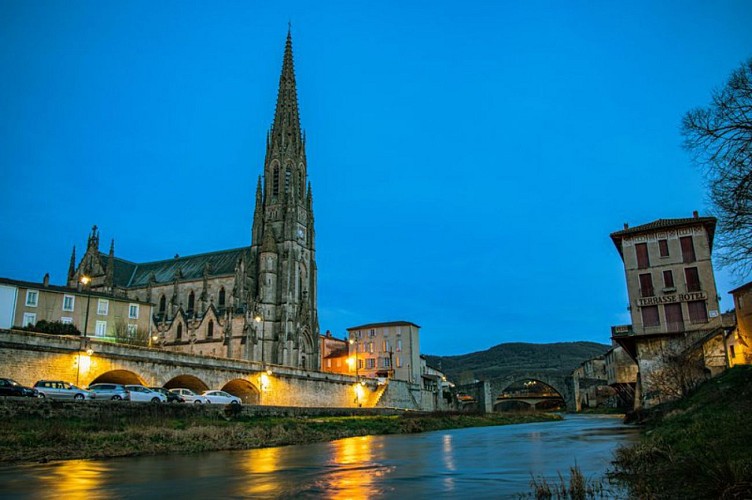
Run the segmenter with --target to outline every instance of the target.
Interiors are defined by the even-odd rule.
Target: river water
[[[424,498],[518,498],[520,494],[530,494],[530,477],[545,477],[558,482],[558,472],[568,476],[569,467],[576,463],[588,479],[599,477],[608,469],[615,447],[637,440],[637,428],[623,425],[618,417],[571,415],[563,421],[440,431],[420,434],[358,437],[323,443],[230,452],[215,452],[191,455],[125,458],[101,460],[74,460],[44,464],[0,466],[0,499],[38,498],[85,499],[112,498],[334,498],[409,498],[413,500]]]

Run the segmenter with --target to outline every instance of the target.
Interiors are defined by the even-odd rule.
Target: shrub
[[[76,326],[71,323],[63,323],[60,321],[54,321],[40,320],[34,325],[30,325],[20,328],[21,330],[42,333],[58,335],[81,335],[81,333]]]

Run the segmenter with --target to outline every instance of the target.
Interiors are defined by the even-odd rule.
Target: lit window
[[[37,307],[38,303],[38,291],[34,290],[28,290],[26,296],[26,306],[33,307]]]
[[[138,319],[139,313],[139,305],[137,304],[130,304],[129,307],[129,319]]]
[[[24,313],[23,318],[23,322],[22,326],[25,327],[30,325],[33,326],[36,324],[36,313]]]
[[[98,299],[98,303],[97,314],[100,315],[107,315],[109,310],[109,301],[105,299]]]
[[[95,335],[98,336],[102,337],[106,336],[107,330],[107,322],[105,321],[97,320],[96,323],[95,331]]]
[[[63,301],[63,305],[62,307],[63,311],[73,311],[74,309],[75,300],[75,296],[71,295],[64,295]]]
[[[399,369],[400,368],[402,367],[402,363],[401,356],[397,356],[396,359],[396,365]]]
[[[375,358],[367,358],[366,361],[366,367],[367,369],[371,369],[375,368],[376,362]]]

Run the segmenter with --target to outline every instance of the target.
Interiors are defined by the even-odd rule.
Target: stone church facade
[[[136,263],[115,256],[114,240],[107,254],[100,251],[98,228],[94,225],[88,239],[86,252],[77,264],[74,246],[68,273],[68,287],[86,287],[120,297],[128,297],[152,303],[154,314],[149,336],[154,343],[166,349],[205,355],[235,358],[311,370],[319,370],[319,329],[317,313],[317,278],[312,190],[307,180],[305,137],[300,126],[291,36],[288,31],[274,119],[267,137],[264,170],[257,183],[250,246],[152,262]],[[92,281],[87,285],[81,285],[84,275]]]

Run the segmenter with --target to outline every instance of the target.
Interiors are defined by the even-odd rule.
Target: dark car
[[[9,378],[0,378],[0,396],[32,397],[39,397],[39,394],[37,390],[32,388],[26,387]]]
[[[161,393],[167,397],[167,402],[170,403],[176,402],[177,403],[184,403],[185,399],[181,396],[163,387],[150,387],[151,390]]]

